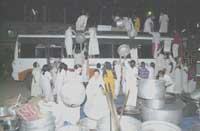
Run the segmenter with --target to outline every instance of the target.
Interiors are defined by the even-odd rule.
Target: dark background
[[[192,31],[195,26],[200,20],[200,1],[198,0],[0,0],[0,9],[1,21],[30,21],[34,17],[31,11],[32,8],[38,11],[37,18],[37,22],[60,23],[64,23],[71,24],[75,23],[76,19],[80,14],[83,9],[89,12],[90,17],[89,24],[93,25],[102,24],[111,24],[111,18],[112,14],[118,13],[123,16],[127,16],[133,12],[136,12],[141,18],[143,24],[145,17],[146,13],[151,10],[158,20],[158,18],[161,10],[165,11],[170,17],[170,29],[177,29],[182,30],[184,27]],[[47,16],[46,20],[44,20],[44,14]],[[64,13],[64,7],[65,9],[65,15]],[[64,16],[66,17],[64,21]],[[45,14],[44,10],[46,10]]]

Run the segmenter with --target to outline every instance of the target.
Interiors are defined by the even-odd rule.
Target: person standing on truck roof
[[[98,40],[96,34],[96,29],[94,28],[89,28],[89,33],[90,37],[89,41],[88,54],[90,57],[94,57],[95,55],[99,55],[100,54],[99,49],[99,45]]]
[[[168,31],[168,27],[169,19],[168,15],[162,12],[161,11],[159,19],[160,27],[159,32],[162,33],[167,33]]]
[[[86,13],[83,11],[81,16],[78,17],[76,23],[76,31],[85,31],[87,25],[88,17],[89,17],[88,13]]]
[[[35,97],[40,96],[42,95],[42,91],[39,84],[40,82],[40,75],[41,71],[40,66],[38,62],[34,62],[33,65],[32,76],[33,76],[32,80],[31,89],[31,96],[37,96]]]
[[[72,49],[73,51],[73,38],[72,40],[73,32],[75,35],[75,32],[73,31],[71,26],[69,26],[67,30],[65,32],[65,46],[66,52],[68,57],[72,57],[73,53]]]
[[[143,32],[148,33],[149,33],[153,32],[154,26],[154,24],[153,20],[155,17],[151,15],[149,16],[147,16],[147,18],[144,24],[144,28]]]

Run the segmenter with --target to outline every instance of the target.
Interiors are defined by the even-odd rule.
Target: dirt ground
[[[4,103],[6,100],[16,97],[20,94],[24,97],[28,97],[30,96],[30,92],[26,87],[24,82],[15,81],[11,78],[4,80],[0,80],[0,104]]]

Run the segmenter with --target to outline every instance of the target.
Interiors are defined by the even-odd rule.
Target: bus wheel
[[[32,78],[32,74],[30,73],[29,72],[26,76],[25,80],[25,84],[27,89],[31,90]]]

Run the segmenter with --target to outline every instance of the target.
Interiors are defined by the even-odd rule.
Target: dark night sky
[[[1,20],[18,21],[23,21],[24,17],[24,4],[26,3],[28,11],[32,8],[37,9],[39,13],[39,18],[41,15],[42,5],[47,5],[51,19],[52,22],[57,22],[62,21],[63,15],[63,10],[64,6],[67,10],[67,14],[66,15],[68,19],[67,23],[74,23],[77,17],[80,13],[81,9],[85,9],[90,13],[92,23],[99,23],[100,19],[100,14],[102,13],[103,19],[103,23],[106,24],[110,23],[112,13],[117,11],[124,16],[133,11],[136,10],[140,17],[144,20],[145,14],[148,10],[152,10],[158,19],[159,12],[164,9],[169,15],[172,25],[176,24],[177,28],[183,28],[186,26],[188,27],[197,22],[200,22],[200,0],[0,0],[0,10]],[[30,10],[28,13],[30,14]]]

